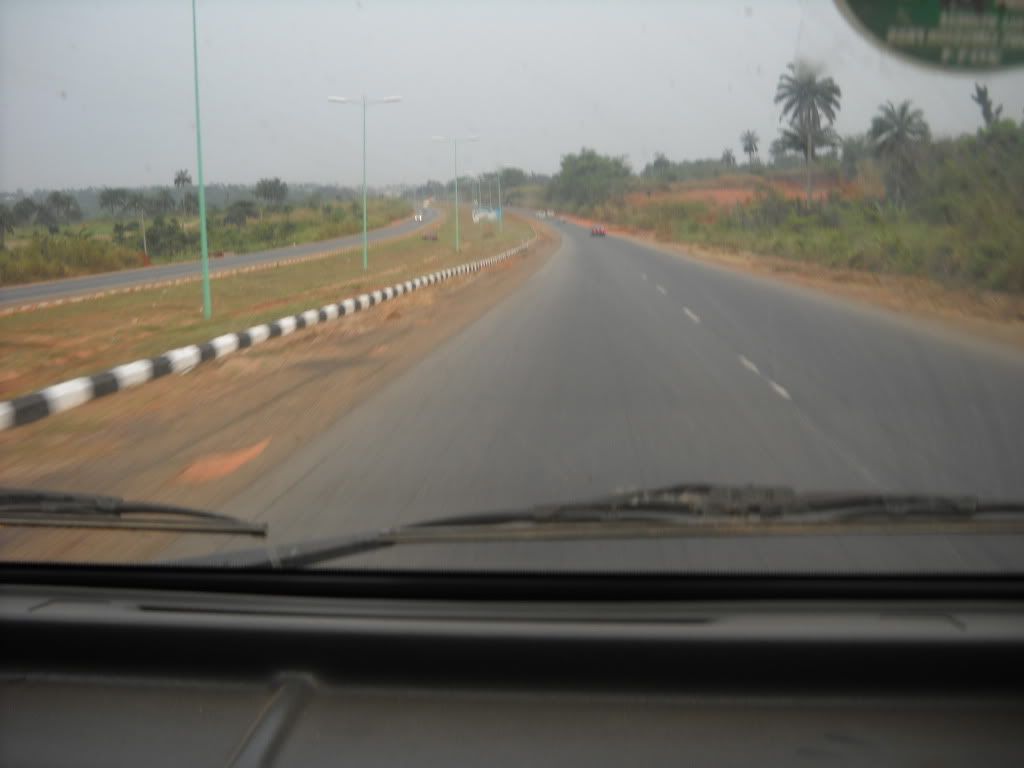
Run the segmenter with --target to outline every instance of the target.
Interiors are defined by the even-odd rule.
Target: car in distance
[[[606,236],[606,228],[602,225],[595,225],[591,227],[590,233],[592,237],[602,237]]]

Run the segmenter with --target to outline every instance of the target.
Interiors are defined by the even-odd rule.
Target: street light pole
[[[328,102],[335,103],[354,103],[361,104],[362,108],[362,169],[363,173],[362,188],[363,260],[363,271],[368,270],[368,219],[367,196],[367,133],[366,128],[367,116],[367,109],[369,105],[401,102],[401,97],[396,96],[370,100],[364,95],[358,101],[343,97],[328,97]]]
[[[457,143],[453,137],[452,142],[453,163],[454,173],[454,199],[455,221],[455,249],[456,253],[460,253],[460,235],[459,212],[458,187],[457,152]]]
[[[368,221],[367,198],[367,151],[366,122],[367,102],[365,93],[362,98],[362,207],[363,241],[363,268],[364,272],[368,270]]]
[[[196,0],[192,1],[195,113],[197,164],[198,200],[200,223],[201,264],[202,276],[203,310],[205,319],[209,320],[212,315],[212,307],[209,272],[209,264],[207,230],[205,197],[201,137],[198,65],[197,22]]]
[[[456,253],[460,252],[460,231],[459,212],[458,189],[457,146],[458,142],[475,142],[479,140],[478,136],[472,135],[467,137],[443,136],[433,136],[432,141],[450,141],[452,148],[454,176],[455,236],[455,247]]]
[[[500,182],[501,174],[501,168],[499,167],[497,178],[498,217],[499,223],[499,233],[503,235],[503,208],[502,204],[501,181]]]

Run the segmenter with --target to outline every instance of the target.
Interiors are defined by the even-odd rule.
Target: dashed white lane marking
[[[649,280],[646,274],[647,273],[641,273],[641,278],[645,281]]]
[[[660,285],[656,285],[656,289],[663,295],[667,295],[667,291]]]
[[[683,307],[684,312],[690,320],[696,324],[700,324],[701,320],[699,316],[687,307]]]
[[[787,390],[780,385],[773,381],[769,379],[769,383],[774,391],[781,397],[786,400],[791,400],[790,395]]]
[[[772,379],[762,375],[757,365],[741,354],[737,356],[743,366],[766,381],[777,395],[786,400],[791,401],[790,393],[783,387]]]

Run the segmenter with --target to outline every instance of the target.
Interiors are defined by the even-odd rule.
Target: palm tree
[[[912,157],[915,146],[929,139],[930,132],[921,110],[913,107],[908,99],[896,106],[890,101],[880,106],[878,115],[873,118],[868,134],[874,153],[888,163],[896,200],[901,202],[903,194],[903,185],[913,166]]]
[[[46,196],[45,204],[53,213],[59,223],[69,223],[77,220],[81,218],[81,212],[78,204],[76,200],[72,195],[58,191],[53,191]]]
[[[735,156],[731,149],[727,148],[723,150],[721,157],[721,163],[728,167],[734,167],[736,164]]]
[[[36,203],[30,198],[26,197],[14,204],[12,211],[15,225],[27,225],[31,223],[37,213],[38,207]]]
[[[827,126],[814,132],[810,140],[802,127],[786,128],[781,131],[779,137],[776,141],[778,150],[782,153],[791,152],[802,155],[806,160],[814,161],[817,157],[817,149],[821,147],[830,147],[837,146],[840,140],[833,128]]]
[[[982,86],[975,82],[975,91],[970,98],[978,104],[982,112],[982,116],[986,127],[991,127],[994,122],[998,121],[1001,117],[1003,107],[1000,105],[994,109],[992,101],[989,95],[987,86]]]
[[[746,130],[741,135],[740,140],[744,151],[748,156],[748,161],[750,165],[754,165],[754,159],[758,152],[759,136],[752,130]]]
[[[120,188],[105,188],[101,190],[99,197],[99,203],[102,208],[107,208],[110,212],[111,218],[113,218],[117,210],[124,208],[128,194],[127,190]]]
[[[795,62],[788,65],[788,72],[780,76],[774,103],[783,105],[781,117],[788,117],[793,128],[806,140],[806,147],[803,152],[805,158],[807,198],[809,202],[812,197],[810,163],[814,156],[814,141],[823,130],[831,127],[840,108],[841,90],[831,77],[819,78],[816,72],[805,62]],[[827,125],[823,125],[823,116],[827,121]]]
[[[44,228],[51,234],[56,234],[59,230],[60,220],[57,213],[52,206],[45,202],[37,207],[34,216],[34,223]]]
[[[176,189],[183,190],[183,188],[192,185],[192,179],[187,170],[184,169],[177,171],[174,177],[174,185]],[[184,194],[182,191],[181,198],[181,205],[184,210]]]

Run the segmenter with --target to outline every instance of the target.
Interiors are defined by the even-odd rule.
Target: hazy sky
[[[975,78],[987,83],[1006,114],[1020,120],[1024,106],[1024,71],[980,77],[925,71],[880,53],[848,27],[831,0],[708,0],[649,2],[434,0],[423,2],[391,0],[199,0],[199,44],[204,154],[207,181],[249,183],[263,176],[351,185],[360,180],[360,109],[326,103],[327,95],[402,95],[405,101],[369,110],[369,157],[371,185],[450,177],[450,150],[429,140],[432,134],[480,134],[481,142],[460,149],[460,171],[475,174],[503,163],[549,173],[557,169],[560,156],[586,145],[605,153],[626,155],[637,170],[659,150],[676,159],[716,156],[728,145],[739,155],[739,132],[751,127],[762,136],[762,155],[780,126],[773,96],[779,74],[795,56],[820,62],[844,90],[838,132],[863,132],[880,101],[912,98],[938,135],[976,130],[980,114],[969,97]],[[111,185],[168,184],[179,167],[196,174],[190,0],[0,0],[0,190]]]

